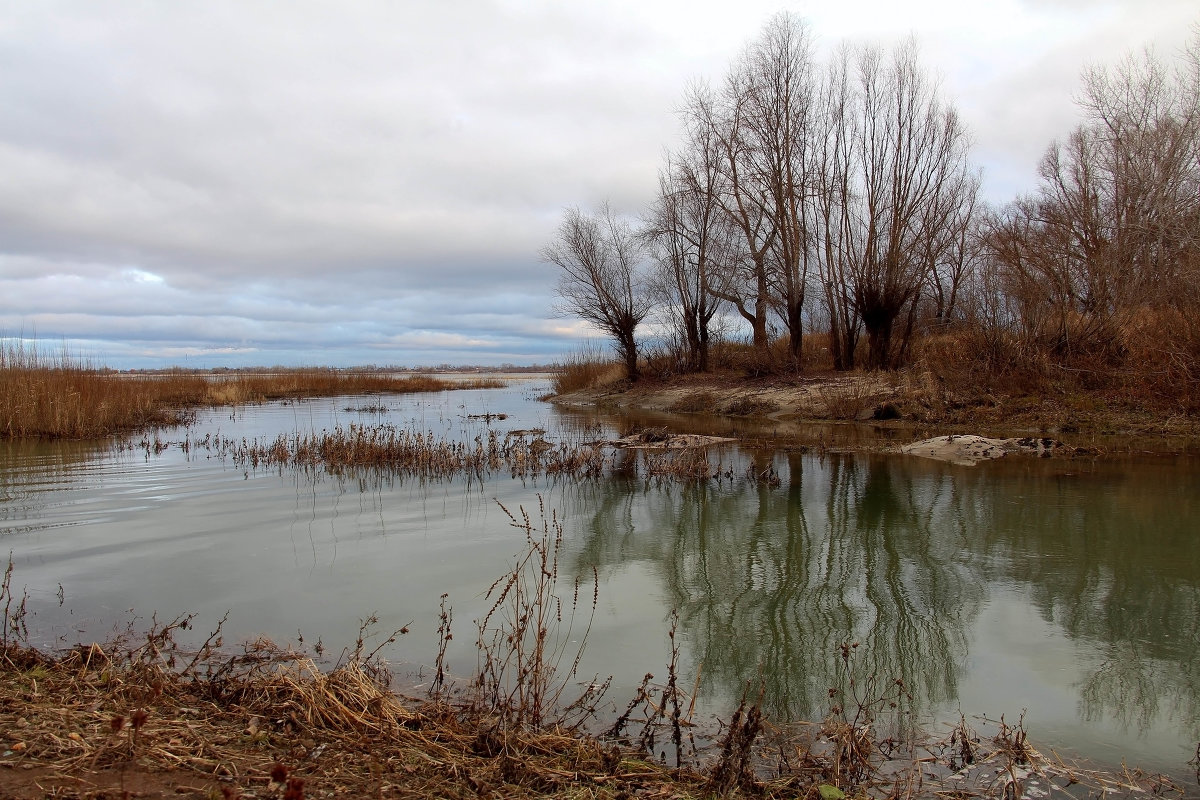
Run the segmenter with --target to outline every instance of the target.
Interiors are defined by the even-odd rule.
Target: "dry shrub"
[[[733,400],[722,409],[723,414],[734,416],[764,416],[779,410],[779,406],[775,402],[754,397],[738,397]]]
[[[1152,400],[1157,404],[1173,406],[1188,413],[1200,413],[1200,309],[1144,308],[1126,316],[1121,325],[1121,342],[1127,355],[1122,388],[1128,397]]]
[[[654,348],[647,348],[643,357],[641,371],[644,377],[661,380],[665,380],[680,375],[689,374],[695,372],[692,361],[684,349],[677,346],[663,346]]]
[[[871,381],[864,376],[847,376],[847,377],[820,385],[815,390],[825,407],[827,417],[831,419],[852,421],[857,419],[867,410],[873,406],[878,398],[878,394]]]
[[[671,477],[690,480],[706,480],[719,474],[719,465],[714,465],[709,460],[704,447],[687,447],[679,450],[655,453],[647,452],[645,462],[647,475],[653,477]]]
[[[969,401],[980,396],[1075,396],[1083,394],[1115,402],[1127,408],[1192,414],[1200,412],[1200,312],[1172,307],[1138,307],[1102,330],[1083,329],[1083,321],[1070,320],[1056,333],[1043,327],[1023,332],[967,323],[920,337],[913,342],[913,367],[934,376],[948,395]]]
[[[830,346],[830,334],[826,332],[812,332],[805,335],[802,343],[801,364],[802,370],[806,372],[818,370],[833,369],[832,353]]]
[[[711,413],[716,407],[716,399],[712,393],[705,391],[689,393],[672,404],[667,410],[673,413]]]
[[[913,346],[913,367],[915,371],[930,373],[950,394],[970,396],[992,392],[1011,394],[1033,394],[1045,391],[1050,382],[1052,369],[1046,352],[1015,335],[964,326],[945,330],[915,339]]]
[[[580,611],[580,581],[576,577],[569,601],[559,594],[559,563],[563,545],[563,529],[555,511],[548,515],[539,494],[539,523],[535,523],[523,507],[518,510],[519,518],[499,503],[513,527],[525,532],[526,550],[509,573],[494,581],[486,594],[490,609],[477,624],[477,651],[480,663],[474,683],[474,713],[496,721],[489,738],[503,739],[509,731],[538,730],[548,727],[572,731],[592,718],[612,679],[586,681],[580,694],[569,700],[563,696],[576,676],[598,602],[598,576],[593,566],[591,605],[577,631],[576,613]],[[498,741],[496,753],[508,745]]]
[[[789,340],[787,336],[772,340],[764,351],[745,341],[723,341],[713,347],[710,356],[713,370],[738,372],[750,377],[761,377],[793,372],[788,344]]]

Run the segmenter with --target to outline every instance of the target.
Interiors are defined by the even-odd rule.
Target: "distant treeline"
[[[980,171],[969,160],[970,132],[919,62],[915,41],[892,48],[841,46],[821,60],[805,22],[784,13],[774,18],[733,64],[718,87],[696,81],[682,100],[683,144],[661,166],[657,198],[640,220],[630,221],[606,206],[591,211],[569,208],[542,258],[560,267],[561,311],[590,321],[611,337],[631,379],[647,366],[679,372],[711,369],[715,343],[749,333],[745,367],[782,373],[815,367],[892,369],[916,363],[943,376],[970,374],[991,379],[1041,381],[1069,378],[1090,388],[1130,390],[1194,410],[1200,408],[1200,26],[1177,57],[1128,56],[1114,67],[1086,68],[1078,98],[1085,120],[1064,139],[1050,144],[1040,164],[1038,190],[999,208],[980,201]],[[647,321],[669,334],[648,361],[638,348]],[[814,332],[822,348],[805,346]]]

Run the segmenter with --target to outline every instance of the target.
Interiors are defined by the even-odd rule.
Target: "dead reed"
[[[481,481],[502,470],[515,478],[533,478],[545,475],[582,479],[602,476],[609,460],[600,445],[551,444],[539,433],[516,431],[502,436],[493,429],[468,441],[449,439],[428,431],[389,425],[364,425],[353,423],[322,432],[282,434],[268,441],[211,437],[190,441],[189,448],[204,448],[244,469],[277,468],[324,469],[337,475],[353,469],[373,469],[395,476],[438,480],[459,477]],[[150,450],[154,445],[143,443]]]
[[[592,718],[610,683],[595,676],[578,695],[568,700],[563,695],[576,677],[598,602],[598,578],[593,567],[592,597],[580,597],[581,581],[576,577],[568,601],[559,593],[559,564],[563,543],[563,529],[555,511],[548,514],[539,495],[539,521],[535,524],[524,507],[518,509],[519,518],[498,502],[512,526],[525,533],[526,549],[509,573],[496,580],[485,594],[490,608],[477,623],[476,649],[479,661],[472,694],[475,711],[495,721],[488,735],[494,740],[502,740],[511,731],[552,729],[573,732]],[[502,741],[493,741],[492,746],[503,746]]]
[[[526,535],[527,553],[490,589],[491,609],[478,625],[479,671],[460,703],[446,690],[425,701],[401,697],[390,689],[390,672],[378,658],[381,645],[368,649],[374,615],[364,620],[355,643],[332,668],[323,669],[305,653],[255,639],[231,653],[223,647],[222,619],[196,649],[178,642],[195,622],[190,614],[102,643],[81,644],[55,657],[10,641],[0,651],[0,796],[168,796],[301,798],[327,796],[424,798],[529,797],[570,798],[705,797],[843,800],[848,797],[935,798],[1051,796],[1075,785],[1106,796],[1183,795],[1183,790],[1163,777],[1127,770],[1118,775],[1093,772],[1044,756],[1030,745],[1023,724],[987,723],[983,734],[961,721],[945,739],[915,738],[905,743],[881,736],[873,725],[904,690],[896,681],[852,681],[850,669],[831,695],[835,711],[809,738],[774,729],[761,713],[761,699],[744,700],[723,728],[715,753],[670,769],[653,755],[653,733],[637,742],[588,735],[581,724],[594,716],[607,682],[593,681],[571,701],[565,691],[576,672],[596,602],[576,585],[560,593],[558,562],[563,537],[557,516],[540,505],[538,522],[521,510],[509,520]],[[651,690],[649,674],[632,708],[644,707],[645,730],[669,729],[678,749],[695,708],[678,684],[679,651],[673,618],[667,684]],[[443,601],[439,639],[449,641],[451,616]],[[857,648],[844,645],[838,662],[849,668]],[[407,625],[381,640],[384,645],[409,629]]]
[[[688,482],[713,480],[733,474],[720,460],[711,461],[704,445],[658,450],[638,449],[634,459],[617,466],[615,454],[608,451],[621,443],[553,441],[546,439],[544,430],[514,430],[503,434],[492,428],[468,441],[444,437],[431,431],[381,424],[352,423],[318,432],[281,434],[272,439],[223,438],[209,434],[202,438],[188,438],[177,444],[184,449],[204,449],[244,470],[275,469],[321,470],[334,475],[360,475],[366,470],[380,476],[426,480],[450,480],[461,477],[471,482],[482,482],[501,473],[521,480],[541,478],[581,480],[595,479],[630,469],[648,479],[669,479]],[[148,436],[128,448],[141,447],[149,457],[173,445]],[[748,473],[748,480],[780,482],[773,470],[769,477]]]
[[[826,415],[829,419],[851,421],[862,418],[863,414],[875,404],[879,397],[879,389],[874,382],[862,376],[847,376],[818,386],[815,391],[817,396],[825,407]]]
[[[190,399],[203,391],[204,379],[196,376],[179,376],[164,380],[142,377],[126,377],[93,366],[65,354],[49,355],[20,343],[8,343],[0,346],[0,438],[94,438],[125,430],[184,423],[191,417],[187,408],[196,404]]]
[[[28,592],[23,590],[19,601],[14,594],[11,585],[14,566],[11,550],[0,584],[0,603],[3,607],[3,619],[0,623],[0,651],[7,649],[10,644],[25,643],[28,638],[27,616]]]
[[[598,347],[585,347],[568,355],[563,361],[556,365],[552,381],[552,395],[562,395],[618,382],[626,377],[624,365],[604,356]]]
[[[447,380],[426,376],[398,376],[371,370],[354,371],[325,368],[276,369],[269,372],[229,372],[217,374],[177,371],[149,374],[124,374],[96,366],[62,351],[52,354],[19,340],[5,340],[0,346],[0,439],[45,438],[99,438],[123,432],[183,424],[191,420],[197,407],[241,404],[319,396],[407,393],[502,387],[504,383],[496,379]]]
[[[704,447],[687,447],[673,451],[647,451],[645,457],[645,470],[650,477],[670,477],[691,480],[707,480],[721,473],[721,465],[711,463]]]

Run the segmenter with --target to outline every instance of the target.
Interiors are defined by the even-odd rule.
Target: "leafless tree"
[[[816,247],[816,163],[814,157],[814,111],[818,91],[811,32],[798,18],[782,13],[771,20],[748,53],[739,76],[739,90],[746,99],[742,136],[745,144],[744,184],[761,196],[763,213],[776,233],[770,242],[768,272],[772,300],[789,334],[792,366],[799,367],[804,329],[804,303]]]
[[[707,129],[707,138],[715,144],[722,181],[712,186],[729,226],[738,232],[740,254],[726,262],[731,278],[722,286],[710,285],[710,292],[729,302],[750,325],[755,348],[765,352],[768,342],[768,314],[775,310],[789,332],[793,366],[798,366],[802,344],[804,303],[814,246],[813,162],[810,136],[815,90],[812,37],[804,21],[785,13],[775,16],[729,71],[721,94],[694,90],[687,105],[692,126]]]
[[[631,380],[639,378],[636,330],[651,311],[651,301],[645,285],[642,238],[627,221],[620,218],[606,202],[596,214],[586,214],[575,208],[567,208],[554,240],[540,251],[541,259],[561,268],[558,285],[559,313],[587,320],[612,338]]]
[[[945,203],[927,224],[936,224],[935,235],[924,238],[925,249],[923,255],[927,263],[926,283],[935,325],[944,326],[956,319],[961,294],[970,274],[980,268],[983,255],[981,220],[978,198],[981,180],[978,172],[963,173],[957,192],[948,193]]]
[[[1041,161],[1039,191],[1010,205],[989,239],[993,256],[1002,264],[1009,282],[1024,299],[1025,321],[1057,355],[1098,354],[1115,361],[1122,357],[1121,331],[1133,318],[1158,309],[1186,310],[1196,299],[1200,262],[1200,31],[1174,70],[1152,53],[1126,58],[1114,68],[1095,67],[1085,71],[1080,102],[1087,118],[1065,141],[1052,144]]]
[[[659,177],[659,194],[652,207],[645,228],[656,266],[652,286],[660,308],[686,349],[689,368],[704,372],[708,370],[712,322],[722,302],[716,294],[724,292],[730,271],[722,268],[731,254],[730,231],[718,203],[718,184],[721,179],[717,164],[718,155],[709,130],[701,128],[692,132],[690,146],[674,159],[670,159]]]
[[[860,232],[855,213],[857,124],[856,102],[850,80],[851,68],[851,50],[844,45],[834,53],[827,70],[820,101],[819,117],[823,122],[817,141],[816,153],[819,160],[817,206],[820,223],[819,236],[818,275],[829,324],[830,346],[834,369],[839,370],[853,369],[860,330],[860,320],[852,289],[852,267],[861,249]]]
[[[967,197],[963,189],[968,135],[954,110],[942,101],[935,86],[920,68],[915,42],[910,41],[894,50],[889,59],[877,48],[863,48],[858,55],[857,85],[860,119],[855,146],[859,171],[856,199],[859,249],[851,263],[854,301],[868,338],[868,364],[882,370],[896,366],[902,357],[909,330],[896,331],[897,320],[916,302],[930,268],[926,255],[939,249],[929,240],[943,235],[939,225],[953,209],[953,200]]]
[[[768,260],[771,245],[777,233],[763,209],[763,198],[754,189],[744,172],[745,152],[748,146],[744,136],[746,101],[738,92],[732,80],[720,97],[705,88],[696,89],[688,99],[686,110],[691,125],[704,130],[717,149],[721,177],[716,197],[727,224],[738,233],[738,243],[723,265],[725,275],[720,285],[710,284],[709,291],[732,305],[750,326],[754,348],[764,353],[768,345],[768,316],[770,309],[770,290]]]

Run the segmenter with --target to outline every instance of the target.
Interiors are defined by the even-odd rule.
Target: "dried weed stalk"
[[[580,609],[580,582],[576,579],[569,602],[558,594],[559,564],[563,543],[563,529],[555,511],[548,514],[539,494],[539,523],[536,527],[525,508],[519,508],[519,518],[498,502],[512,525],[526,534],[526,549],[509,573],[495,581],[485,594],[491,605],[477,625],[477,655],[479,662],[474,688],[476,709],[492,714],[503,730],[541,730],[549,726],[573,731],[591,717],[609,685],[609,680],[586,682],[582,692],[568,703],[563,699],[570,682],[576,677],[598,602],[598,579],[593,569],[593,591],[582,632],[576,637],[576,617]]]

